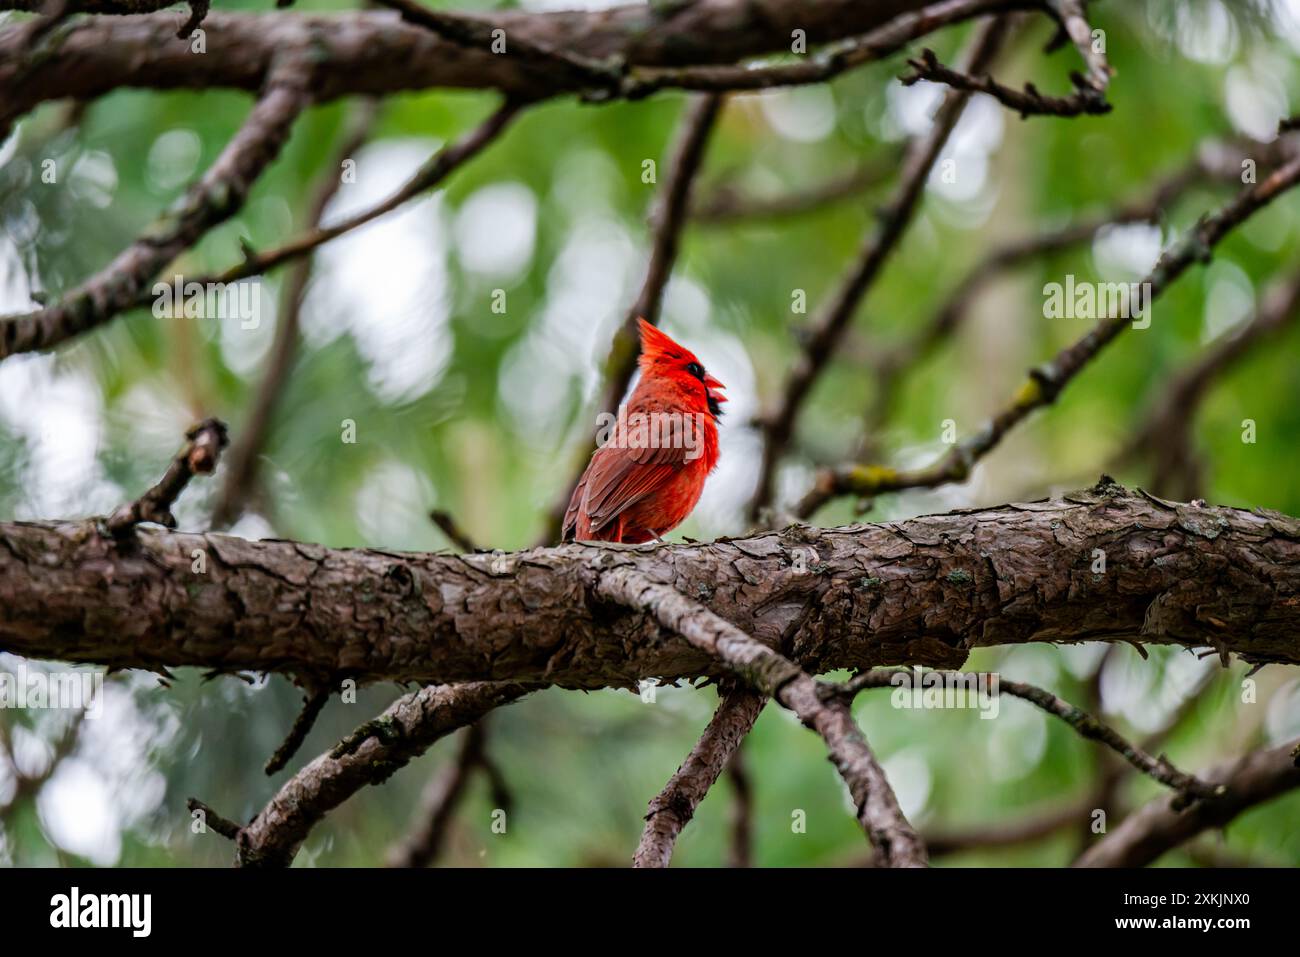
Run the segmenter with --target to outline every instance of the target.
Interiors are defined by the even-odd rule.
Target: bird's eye
[[[686,366],[686,371],[697,379],[703,380],[705,372],[702,366],[698,363],[692,362]]]

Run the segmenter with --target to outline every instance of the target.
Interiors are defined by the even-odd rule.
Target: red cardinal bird
[[[717,392],[725,386],[706,371],[696,356],[654,326],[641,319],[640,381],[620,414],[619,424],[610,439],[597,449],[575,489],[565,515],[563,539],[640,543],[659,538],[682,522],[697,504],[707,475],[715,468],[719,458],[717,420],[726,397]]]

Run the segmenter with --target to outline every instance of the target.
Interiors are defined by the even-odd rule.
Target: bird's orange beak
[[[726,397],[714,391],[727,388],[722,382],[710,374],[706,374],[703,381],[709,394],[710,398],[719,403],[723,403],[728,401]]]

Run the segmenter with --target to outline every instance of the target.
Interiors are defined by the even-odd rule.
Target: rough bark
[[[296,12],[236,13],[213,10],[204,21],[206,53],[194,55],[189,41],[175,36],[182,14],[169,12],[127,17],[91,17],[50,40],[37,58],[24,56],[21,27],[0,31],[0,85],[14,97],[1,113],[21,114],[38,102],[66,97],[91,98],[123,86],[165,89],[259,88],[276,56],[288,50],[311,48],[321,69],[313,92],[318,102],[349,94],[381,94],[438,87],[494,88],[529,98],[579,89],[583,78],[572,70],[541,71],[525,58],[498,54],[449,41],[386,10],[325,15]],[[634,3],[604,11],[500,12],[463,18],[506,30],[508,55],[510,36],[534,47],[551,48],[592,60],[616,59],[635,66],[729,63],[753,55],[790,50],[793,30],[804,30],[810,45],[864,33],[926,5],[926,0],[799,0],[703,0],[691,3]]]
[[[646,816],[646,825],[634,857],[633,867],[667,867],[670,862],[677,838],[693,817],[696,810],[738,750],[767,701],[766,696],[738,687],[722,699],[717,710],[697,743],[660,793],[650,801]]]
[[[798,526],[749,538],[690,545],[621,546],[574,544],[504,555],[412,554],[140,529],[132,541],[117,542],[94,523],[0,523],[0,649],[27,656],[150,669],[195,666],[219,671],[272,671],[316,681],[348,674],[362,680],[535,680],[571,687],[631,686],[643,678],[721,675],[722,665],[648,619],[598,601],[592,589],[601,572],[623,564],[670,585],[810,670],[910,662],[958,668],[971,647],[1039,641],[1122,640],[1216,648],[1254,662],[1300,662],[1300,520],[1276,513],[1167,503],[1105,483],[1062,499],[828,530]],[[1092,572],[1098,548],[1106,553],[1106,572]]]

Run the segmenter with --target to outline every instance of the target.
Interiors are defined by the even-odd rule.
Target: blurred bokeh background
[[[318,251],[301,317],[303,335],[263,448],[256,507],[233,526],[234,534],[425,550],[450,547],[427,513],[444,508],[483,546],[511,549],[533,544],[592,432],[607,347],[642,278],[655,185],[642,182],[643,161],[665,157],[685,99],[666,93],[636,104],[544,103],[525,112],[500,140],[436,191]],[[960,172],[954,183],[932,176],[918,215],[807,406],[778,484],[785,503],[804,491],[816,465],[852,457],[873,392],[869,356],[922,325],[982,257],[1002,244],[1142,199],[1210,139],[1273,139],[1279,119],[1300,109],[1300,3],[1108,0],[1093,7],[1116,72],[1106,117],[1020,119],[985,97],[973,99],[946,150]],[[688,225],[662,320],[729,387],[721,466],[677,539],[743,533],[761,446],[751,418],[778,396],[807,316],[791,314],[793,291],[806,290],[810,315],[838,281],[893,181],[900,144],[928,127],[940,88],[897,83],[902,56],[818,86],[731,98],[708,150],[696,195],[782,196],[871,166],[885,170],[878,183],[801,214]],[[185,797],[195,795],[233,819],[253,815],[288,774],[401,693],[394,687],[364,688],[356,704],[331,703],[290,769],[269,780],[260,769],[297,714],[301,694],[280,677],[212,680],[184,671],[170,682],[135,673],[109,679],[104,715],[58,748],[66,713],[0,710],[0,864],[227,864],[232,848],[217,835],[192,835]],[[139,309],[50,354],[17,356],[0,363],[0,517],[23,520],[103,514],[155,482],[194,419],[217,414],[238,436],[268,358],[285,271],[258,280],[261,324],[163,318]],[[119,91],[76,110],[54,103],[25,118],[0,150],[0,315],[33,307],[33,293],[56,296],[102,266],[214,160],[250,107],[241,93]],[[660,688],[652,705],[629,691],[543,692],[492,715],[488,746],[513,795],[506,834],[493,833],[488,783],[475,777],[440,862],[475,866],[627,864],[647,805],[688,751],[717,703],[713,688]],[[1164,384],[1214,338],[1250,318],[1268,280],[1300,270],[1300,196],[1290,195],[1254,217],[1155,304],[1151,329],[1124,334],[1052,407],[1020,428],[961,485],[879,498],[867,516],[874,521],[1028,497],[1092,483],[1104,469],[1130,485],[1150,481],[1145,463],[1113,461]],[[1089,321],[1043,318],[1042,286],[1072,272],[1079,280],[1136,281],[1152,266],[1162,246],[1234,192],[1210,181],[1188,189],[1156,224],[1128,224],[1002,275],[980,292],[958,332],[906,375],[886,426],[872,440],[881,463],[921,466],[941,454],[944,419],[967,435],[1008,397],[1026,369],[1084,332]],[[998,721],[967,712],[905,712],[866,694],[857,712],[910,817],[931,832],[1015,820],[1086,798],[1107,766],[1094,747],[1023,702],[1005,700]],[[982,652],[970,661],[1094,706],[1137,737],[1178,718],[1164,749],[1189,769],[1300,736],[1300,686],[1293,670],[1265,668],[1256,702],[1242,702],[1243,667],[1175,651],[1037,646]],[[1289,328],[1219,377],[1193,416],[1208,501],[1300,514],[1295,452],[1300,436],[1299,328]],[[746,745],[758,865],[836,865],[860,862],[867,848],[821,743],[778,707],[768,707]],[[170,272],[214,273],[241,260],[241,240],[269,249],[303,228],[314,188],[329,177],[355,102],[313,108],[237,217],[212,232]],[[494,94],[438,91],[387,98],[325,220],[370,206],[398,187],[435,148],[471,128],[496,106]],[[336,811],[307,841],[298,866],[372,865],[411,828],[423,784],[457,749],[454,738]],[[1250,861],[1300,865],[1300,794],[1289,794],[1161,861],[1173,865]],[[1052,30],[1044,19],[1020,34],[997,70],[1005,81],[1065,92],[1075,52],[1042,53]],[[943,865],[1064,864],[1090,839],[1082,819],[1031,845],[942,856]],[[731,784],[722,781],[679,842],[675,863],[706,866],[725,861]],[[222,475],[192,484],[177,509],[182,529],[205,528]],[[925,41],[951,63],[970,29],[962,26]],[[1125,778],[1117,809],[1153,797],[1153,783]],[[855,520],[854,501],[837,501],[816,517],[823,525]],[[58,752],[57,768],[34,788],[18,788],[15,768],[36,779]],[[1242,420],[1257,422],[1257,441],[1242,442]],[[356,443],[340,441],[344,419],[356,423]],[[265,3],[220,0],[223,8],[263,9]],[[40,176],[47,158],[60,173],[52,185]],[[345,7],[301,0],[295,11]]]

